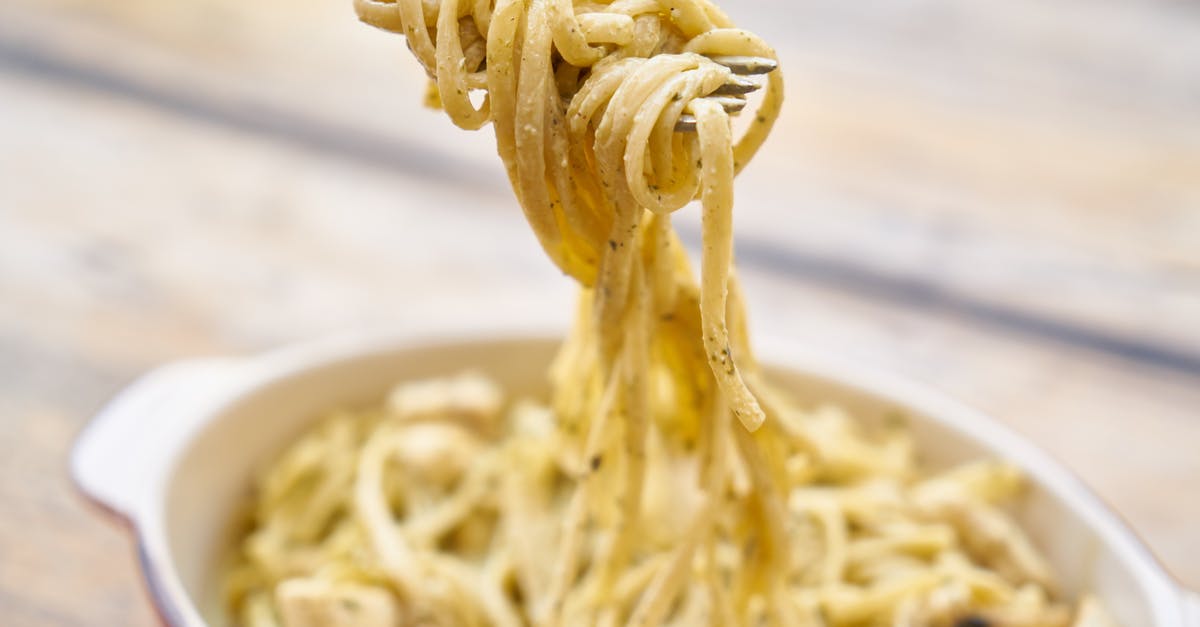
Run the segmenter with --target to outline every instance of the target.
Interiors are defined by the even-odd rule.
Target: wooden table
[[[179,357],[250,352],[339,329],[418,324],[431,318],[564,317],[572,290],[539,255],[505,185],[488,133],[464,134],[419,105],[419,73],[400,40],[356,24],[346,2],[196,0],[187,3],[14,0],[0,5],[0,509],[0,615],[5,625],[151,625],[126,532],[90,510],[72,491],[64,470],[70,439],[95,409],[139,372]],[[930,383],[999,417],[1061,458],[1121,512],[1184,582],[1200,588],[1200,129],[1200,13],[1187,3],[1065,0],[1009,0],[999,3],[774,0],[737,3],[734,15],[778,44],[789,78],[789,99],[777,135],[739,183],[739,253],[759,337],[784,334]],[[694,240],[697,222],[688,216],[681,227]]]

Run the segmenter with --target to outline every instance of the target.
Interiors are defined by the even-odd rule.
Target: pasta
[[[475,374],[399,385],[381,408],[335,413],[286,451],[260,482],[250,524],[227,582],[230,607],[242,625],[300,627],[355,625],[812,625],[963,625],[1062,626],[1104,615],[1092,601],[1080,613],[1061,603],[1047,563],[1003,509],[1022,489],[1020,474],[1006,464],[981,462],[935,476],[921,475],[904,429],[869,434],[839,409],[802,410],[764,380],[750,348],[746,317],[732,261],[733,178],[753,157],[774,124],[782,102],[782,74],[771,72],[745,132],[735,138],[729,113],[710,94],[733,79],[721,56],[776,57],[769,45],[734,24],[709,0],[354,0],[362,21],[402,35],[430,78],[429,101],[465,130],[492,124],[500,157],[528,221],[549,258],[582,286],[576,320],[551,369],[553,392],[548,405],[509,399],[487,379]],[[704,213],[699,281],[671,225],[671,214],[698,198]],[[694,133],[676,130],[685,114],[695,119]]]

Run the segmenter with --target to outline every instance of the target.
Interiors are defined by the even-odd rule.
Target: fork
[[[766,75],[778,68],[778,63],[770,58],[750,56],[709,56],[711,60],[730,69],[732,73],[729,80],[704,98],[719,103],[727,113],[735,114],[744,109],[747,103],[745,96],[759,89],[762,85],[747,76]],[[686,108],[676,123],[675,130],[679,132],[695,132],[697,120]]]

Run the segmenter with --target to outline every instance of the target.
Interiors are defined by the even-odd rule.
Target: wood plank
[[[747,22],[779,40],[791,81],[789,103],[777,137],[743,179],[739,214],[741,233],[771,244],[798,246],[832,260],[927,283],[986,302],[998,302],[1069,322],[1200,355],[1200,251],[1192,244],[1200,234],[1200,132],[1192,122],[1200,113],[1191,85],[1200,73],[1200,16],[1163,5],[1024,0],[985,8],[928,0],[902,10],[883,2],[749,3],[736,7]],[[420,108],[413,90],[420,77],[397,39],[362,27],[336,2],[309,6],[205,0],[182,7],[142,1],[75,12],[76,0],[59,0],[49,5],[15,5],[5,17],[27,41],[74,58],[90,59],[90,50],[105,48],[104,64],[148,81],[217,100],[290,111],[427,151],[495,183],[500,180],[487,133],[464,134]],[[1086,37],[1069,27],[1087,17]]]

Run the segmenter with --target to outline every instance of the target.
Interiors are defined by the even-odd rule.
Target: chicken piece
[[[465,372],[452,377],[406,382],[396,386],[390,393],[387,402],[388,412],[394,419],[405,422],[432,420],[455,420],[474,430],[494,434],[504,398],[503,392],[495,382],[477,372]]]
[[[1026,487],[1025,477],[1019,468],[1006,462],[991,460],[984,460],[965,464],[924,480],[914,487],[912,497],[916,502],[924,504],[967,498],[995,505],[1009,501],[1019,495]]]
[[[403,469],[401,474],[407,476],[407,480],[425,490],[438,492],[449,489],[477,459],[483,451],[483,443],[469,431],[455,424],[435,423],[419,423],[399,429],[393,445],[392,459]]]
[[[297,578],[284,581],[276,589],[276,600],[282,627],[399,627],[402,623],[401,609],[394,596],[385,589],[373,586],[353,584],[335,584],[324,580],[307,578]]]

